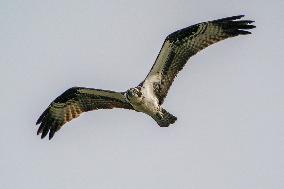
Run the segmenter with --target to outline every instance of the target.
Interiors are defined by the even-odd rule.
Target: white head
[[[140,88],[131,88],[127,90],[125,94],[126,97],[129,102],[134,103],[132,102],[137,102],[141,101],[142,97],[142,91],[141,93]]]

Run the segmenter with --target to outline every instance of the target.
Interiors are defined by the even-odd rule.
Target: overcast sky
[[[0,189],[60,189],[64,188],[73,189],[81,188],[116,189],[284,189],[284,56],[283,51],[284,35],[284,0],[269,1],[259,0],[185,0],[165,1],[101,0],[71,1],[1,0],[0,5],[1,14],[0,45],[1,122],[0,143]],[[87,113],[69,123],[59,131],[51,141],[36,136],[36,120],[53,99],[70,87],[80,86],[123,91],[140,83],[147,74],[157,55],[166,36],[176,30],[199,22],[246,13],[248,19],[256,20],[256,27],[252,35],[239,37],[221,42],[206,49],[191,59],[175,81],[163,106],[179,119],[170,128],[161,128],[149,117],[141,113],[119,109],[113,110],[104,110]]]

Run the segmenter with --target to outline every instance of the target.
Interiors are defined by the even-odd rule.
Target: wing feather
[[[177,31],[167,36],[156,60],[150,71],[144,81],[139,85],[152,85],[153,90],[158,99],[160,104],[162,104],[167,94],[170,87],[179,71],[183,69],[189,58],[194,55],[198,52],[207,47],[215,43],[228,38],[240,35],[250,34],[249,29],[255,28],[255,26],[250,24],[254,22],[250,20],[236,20],[243,17],[245,15],[239,15],[211,21],[207,22],[203,22]]]
[[[100,109],[125,108],[123,109],[134,109],[126,100],[123,94],[124,93],[120,93],[106,90],[86,88],[80,87],[74,87],[67,90],[61,95],[54,100],[42,114],[37,121],[36,124],[40,124],[37,133],[38,135],[41,134],[41,138],[44,138],[49,132],[49,140],[53,137],[56,131],[57,131],[66,123],[77,117],[84,112]]]

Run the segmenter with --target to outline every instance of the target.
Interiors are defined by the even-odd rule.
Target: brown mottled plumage
[[[36,134],[41,134],[41,138],[43,138],[49,133],[49,138],[51,139],[56,131],[57,131],[66,123],[79,116],[81,113],[93,110],[102,109],[122,108],[129,109],[133,109],[131,105],[124,99],[123,93],[119,93],[111,91],[95,89],[79,87],[73,87],[66,91],[52,102],[39,118],[37,121],[37,124],[41,123],[39,128]]]
[[[159,82],[153,82],[155,94],[158,96],[160,104],[162,104],[172,83],[180,70],[181,70],[187,62],[189,58],[210,45],[225,39],[239,35],[252,34],[246,29],[251,29],[256,27],[253,25],[249,25],[254,22],[249,20],[245,20],[235,21],[243,17],[243,15],[240,15],[216,20],[207,22],[203,22],[177,31],[167,36],[165,40],[158,56],[155,62],[145,80],[150,79],[155,75],[161,75],[161,78]],[[143,86],[143,83],[139,84]]]
[[[208,46],[217,42],[234,36],[250,34],[249,29],[255,28],[252,20],[240,20],[244,15],[240,15],[201,23],[179,30],[167,36],[156,60],[146,78],[137,87],[131,88],[122,93],[104,90],[79,87],[70,88],[54,100],[42,114],[35,124],[40,124],[37,134],[41,134],[42,139],[49,133],[50,140],[58,130],[67,122],[79,116],[81,113],[93,110],[119,108],[129,109],[145,113],[152,117],[160,127],[167,127],[178,119],[161,107],[167,94],[169,89],[177,75],[187,62],[189,58]]]

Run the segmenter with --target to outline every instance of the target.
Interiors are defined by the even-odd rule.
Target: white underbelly
[[[137,98],[137,101],[133,100],[136,102],[131,103],[133,107],[136,111],[143,112],[151,116],[156,114],[156,113],[160,111],[160,107],[159,102],[157,98],[154,94],[153,89],[151,86],[151,84],[145,84],[145,86],[143,86],[141,90],[142,94],[142,100],[140,97],[139,101]]]
[[[153,99],[149,99],[143,98],[142,102],[138,104],[133,103],[132,105],[135,110],[141,112],[145,113],[149,115],[155,115],[158,111],[159,113],[160,107],[158,103],[157,100]]]

